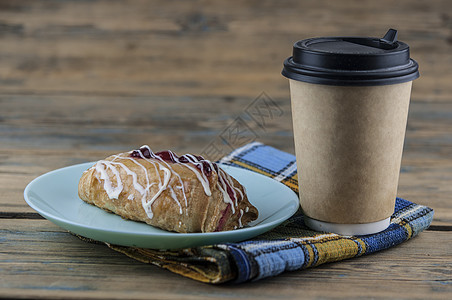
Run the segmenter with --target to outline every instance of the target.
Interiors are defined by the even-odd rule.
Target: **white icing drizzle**
[[[159,157],[157,156],[155,156],[155,158],[160,160],[162,163],[166,165],[166,166],[171,172],[174,175],[178,178],[179,184],[176,188],[182,190],[182,194],[184,198],[186,207],[188,206],[188,202],[186,196],[185,190],[184,187],[183,182],[179,174],[173,170],[169,164]],[[155,160],[152,160],[147,158],[138,150],[140,154],[140,157],[151,163],[155,166]],[[144,147],[148,149],[150,153],[153,153],[149,146],[146,145],[141,147],[142,148]],[[135,159],[131,158],[128,158],[133,160],[137,163]],[[175,155],[172,153],[171,151],[171,155]],[[146,179],[149,181],[149,178]]]
[[[217,187],[222,193],[223,195],[223,201],[231,206],[232,212],[234,215],[235,211],[235,206],[233,201],[228,193],[226,184],[223,178],[219,176],[218,178]]]
[[[241,208],[240,211],[240,215],[238,220],[239,226],[239,228],[242,228],[243,227],[242,223],[242,220],[241,220],[243,216],[244,212]]]
[[[211,196],[212,194],[211,192],[208,178],[205,175],[203,171],[189,165],[190,164],[183,163],[182,164],[193,172],[202,185],[205,193],[207,196]],[[173,160],[177,163],[181,163],[179,159],[175,156],[173,152],[169,151],[172,160]],[[194,158],[194,160],[188,160],[192,163],[196,163],[197,159],[193,156],[189,154],[186,154],[185,157]],[[163,160],[163,159],[158,156],[155,156],[155,159],[157,159],[161,161],[169,166],[169,164]],[[201,168],[203,168],[201,163]]]
[[[185,164],[185,166],[194,172],[198,179],[202,184],[205,192],[207,196],[211,196],[211,192],[208,178],[207,177],[204,172],[204,166],[201,164],[198,165],[202,168],[200,170],[187,164]],[[194,156],[190,154],[186,154],[185,157],[190,158],[189,162],[195,163],[199,161]],[[213,169],[214,168],[210,169],[213,170]]]
[[[122,181],[121,182],[119,171],[112,165],[110,161],[100,161],[96,163],[95,167],[96,171],[100,174],[100,179],[104,180],[104,184],[103,187],[110,199],[118,199],[119,195],[121,192],[123,188]],[[116,178],[116,187],[113,187],[113,185],[107,172],[107,169],[110,169],[113,173]]]
[[[217,185],[218,189],[222,192],[224,201],[225,202],[231,205],[233,215],[235,213],[235,209],[238,205],[238,201],[237,192],[240,194],[240,198],[241,200],[244,196],[242,192],[238,187],[234,186],[233,182],[232,177],[220,168],[219,169],[219,173],[218,175],[219,179],[217,183]],[[233,203],[233,199],[231,199],[231,197],[228,192],[228,187],[229,187],[233,195],[233,197],[235,201]]]
[[[231,176],[222,170],[220,168],[222,175],[227,181],[228,184],[232,189],[235,200],[235,204],[237,207],[238,203],[237,192],[240,194],[240,198],[242,199],[244,195],[243,195],[242,191],[238,188],[234,186],[233,181]]]
[[[174,191],[173,187],[171,186],[169,186],[170,191],[171,193],[172,199],[177,199],[177,195]],[[182,207],[179,201],[174,201],[178,204],[179,208],[179,213],[181,214],[183,213],[182,208]]]
[[[163,185],[160,179],[159,185],[159,189],[157,193],[148,201],[142,201],[142,204],[150,219],[154,218],[153,217],[152,207],[151,207],[154,202],[167,187],[171,176],[171,172],[168,168],[162,167],[159,163],[159,170],[163,170],[164,174]],[[176,203],[177,201],[180,207],[180,205],[176,197]]]
[[[117,165],[124,169],[128,175],[132,176],[133,185],[136,190],[141,194],[144,194],[145,190],[145,188],[138,183],[137,173],[133,172],[122,163],[118,162],[116,162],[113,160],[112,162],[111,160],[111,165]]]
[[[244,196],[242,192],[238,187],[234,186],[234,182],[230,176],[215,164],[198,156],[187,154],[179,157],[174,153],[170,151],[166,151],[162,154],[154,154],[148,146],[144,145],[138,150],[131,151],[127,153],[112,156],[112,160],[102,160],[96,163],[93,167],[96,171],[96,177],[103,181],[103,187],[110,199],[117,199],[124,188],[123,184],[120,177],[120,170],[122,170],[129,176],[131,176],[134,189],[141,195],[141,200],[142,206],[149,218],[153,219],[152,205],[166,189],[170,196],[177,204],[179,208],[179,214],[183,213],[182,205],[180,200],[185,201],[185,208],[188,204],[183,182],[179,174],[172,168],[172,164],[176,163],[181,165],[192,171],[203,187],[205,194],[210,197],[212,193],[208,176],[211,172],[216,172],[218,176],[217,187],[222,193],[224,202],[230,205],[233,213],[235,213],[238,202],[239,194],[241,200]],[[116,160],[130,160],[144,171],[145,175],[145,180],[138,178],[137,174],[123,163]],[[158,178],[158,182],[150,183],[150,179],[148,170],[142,162],[147,162],[153,166]],[[241,219],[244,212],[240,209],[239,226],[242,227]],[[155,193],[151,191],[151,186],[158,185],[158,189]],[[135,199],[135,194],[133,193],[126,198],[131,201]],[[162,158],[158,155],[169,155],[170,162],[166,161],[167,156]],[[182,195],[182,199],[179,199],[178,193]],[[114,185],[114,178],[117,179]],[[182,226],[181,221],[178,226]],[[172,181],[171,178],[177,178]],[[248,212],[249,208],[245,210]]]

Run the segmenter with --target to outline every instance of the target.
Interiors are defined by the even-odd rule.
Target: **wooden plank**
[[[210,97],[132,97],[68,96],[0,95],[1,110],[0,115],[3,132],[8,133],[0,135],[2,149],[27,150],[25,145],[31,142],[36,148],[58,150],[70,149],[77,150],[81,148],[94,150],[125,149],[146,142],[160,145],[162,141],[151,143],[157,135],[168,136],[167,141],[161,147],[173,147],[177,151],[187,151],[194,146],[196,151],[202,151],[199,141],[213,139],[232,123],[237,117],[241,117],[254,132],[256,137],[265,139],[269,135],[273,135],[269,140],[281,137],[282,141],[277,140],[272,143],[285,151],[293,153],[292,130],[290,102],[288,98],[279,99],[267,94],[279,110],[277,114],[270,117],[264,116],[266,124],[264,129],[260,129],[246,113],[249,106],[253,106],[260,98],[260,93],[252,98]],[[450,134],[452,127],[452,103],[440,103],[412,102],[409,114],[405,147],[406,153],[415,152],[419,154],[425,151],[425,157],[446,158],[452,154],[452,142]],[[193,142],[191,146],[186,146],[189,142]]]
[[[316,36],[347,35],[363,35],[382,36],[389,26],[398,28],[401,39],[411,45],[412,56],[420,63],[422,76],[414,85],[413,96],[424,101],[449,101],[452,90],[450,83],[452,58],[450,47],[452,32],[451,2],[446,0],[418,1],[366,1],[358,6],[354,0],[335,1],[297,1],[257,3],[253,1],[243,1],[239,3],[195,1],[145,1],[88,1],[33,1],[5,2],[0,9],[1,48],[2,66],[0,70],[0,82],[3,91],[39,93],[56,92],[71,93],[144,95],[148,94],[174,96],[180,95],[199,96],[206,95],[252,97],[263,90],[277,97],[288,97],[288,82],[280,74],[283,60],[290,56],[292,43],[300,39]]]
[[[428,298],[445,299],[451,296],[452,244],[449,232],[426,231],[412,240],[394,248],[371,255],[302,271],[289,272],[277,277],[236,286],[232,285],[211,286],[190,280],[153,266],[140,263],[113,251],[102,245],[84,242],[45,220],[0,220],[2,245],[0,264],[0,294],[4,297],[40,297],[60,299],[65,297],[74,298],[80,297],[96,299],[147,299],[151,298],[172,299],[206,299],[210,297],[246,299],[258,297],[265,299],[306,297],[325,298],[337,297],[358,298],[367,297],[408,299],[419,298]]]

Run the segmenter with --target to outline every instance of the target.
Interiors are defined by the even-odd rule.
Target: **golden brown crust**
[[[208,179],[208,185],[212,195],[207,195],[200,178],[194,173],[198,170],[192,165],[190,170],[185,164],[175,163],[167,163],[154,159],[131,158],[129,152],[109,157],[95,165],[83,173],[79,183],[79,195],[82,200],[128,219],[143,222],[166,230],[185,233],[190,232],[208,232],[230,230],[241,227],[258,218],[258,211],[248,200],[243,186],[232,177],[228,177],[236,190],[235,197],[231,203],[227,203],[228,197],[221,189],[217,172],[210,172]],[[159,194],[150,205],[149,204],[155,194]],[[148,192],[143,193],[143,187],[148,187]],[[165,179],[169,179],[166,186]],[[122,188],[117,187],[122,184]]]

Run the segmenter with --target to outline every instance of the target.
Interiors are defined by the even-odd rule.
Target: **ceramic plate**
[[[270,178],[247,170],[229,166],[220,166],[245,186],[249,200],[259,211],[259,218],[251,223],[247,227],[236,230],[210,233],[176,233],[162,230],[140,222],[130,221],[86,203],[78,197],[78,183],[83,171],[91,167],[94,163],[85,163],[51,171],[33,180],[26,188],[24,192],[24,197],[27,203],[42,216],[65,229],[79,235],[101,241],[119,245],[159,249],[174,249],[228,242],[238,242],[254,237],[276,227],[295,213],[299,205],[298,197],[290,188]]]

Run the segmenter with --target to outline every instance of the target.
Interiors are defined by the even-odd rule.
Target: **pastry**
[[[231,230],[243,227],[258,217],[258,211],[248,200],[244,187],[235,179],[224,171],[215,163],[209,161],[200,156],[188,154],[179,156],[170,151],[165,151],[153,153],[148,146],[142,146],[140,149],[112,156],[100,161],[84,172],[79,182],[78,191],[80,198],[86,202],[131,220],[144,222],[150,225],[170,231],[185,233],[192,232],[210,232]]]

